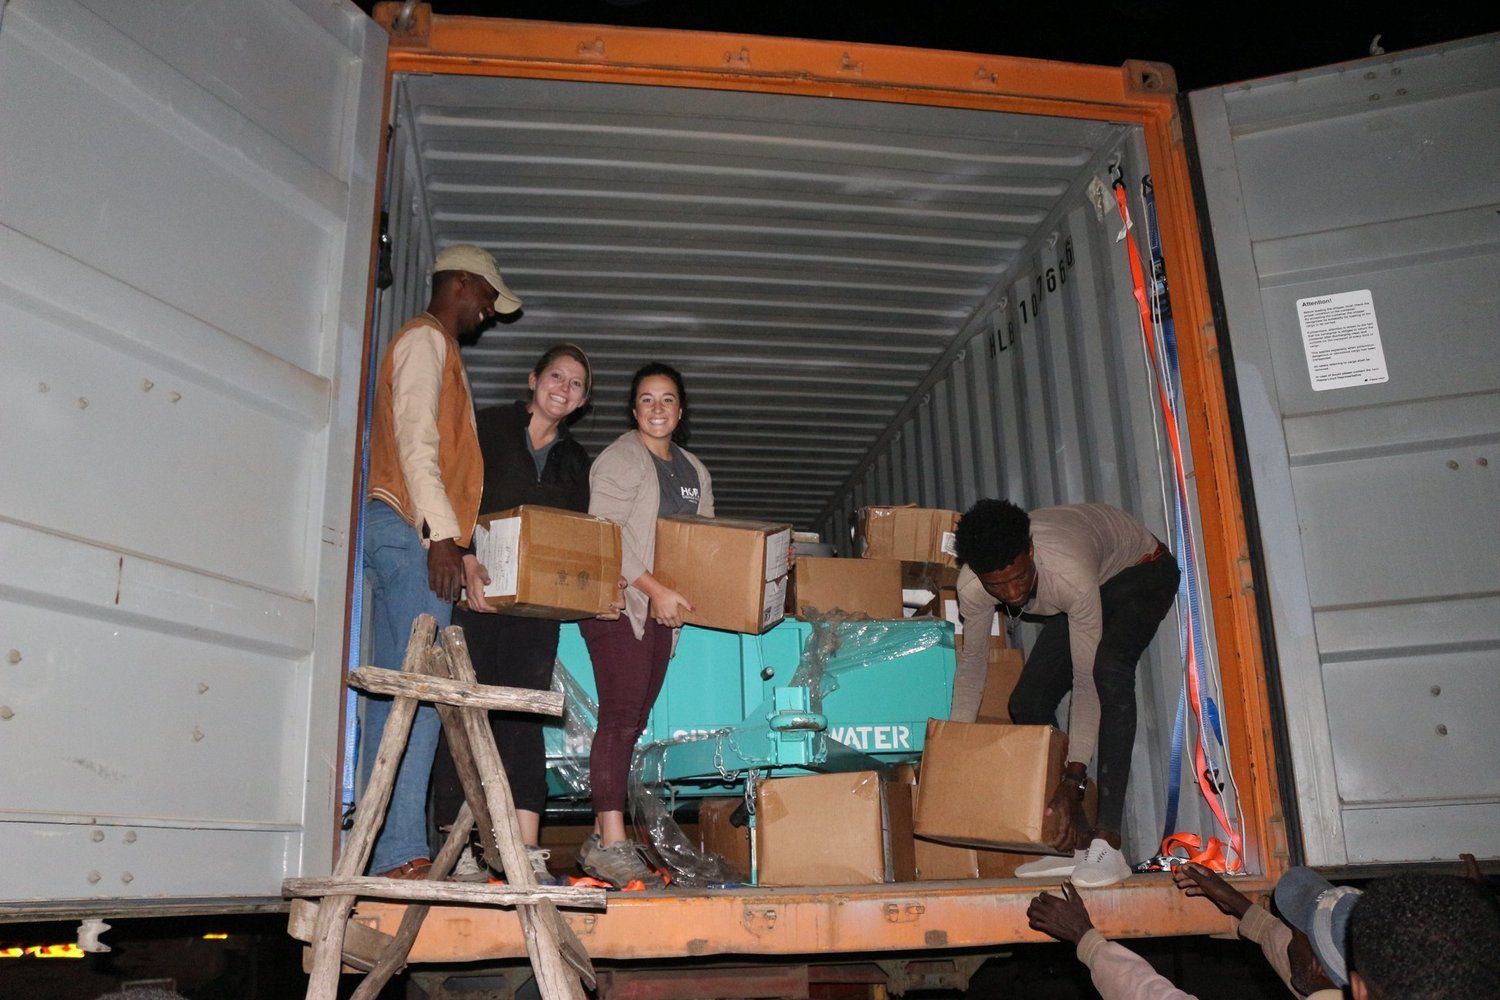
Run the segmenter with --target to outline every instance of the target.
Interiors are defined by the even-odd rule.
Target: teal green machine
[[[735,794],[748,772],[762,778],[814,772],[880,769],[921,755],[928,717],[946,718],[950,708],[955,659],[952,625],[936,618],[890,621],[849,620],[785,621],[759,637],[685,626],[641,745],[649,784],[670,786],[673,797]],[[563,626],[559,650],[559,683],[571,696],[567,724],[547,728],[549,790],[559,800],[585,798],[586,748],[593,726],[592,701],[596,695],[591,663],[576,624]]]

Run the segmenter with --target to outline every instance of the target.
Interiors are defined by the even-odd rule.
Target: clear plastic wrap
[[[560,660],[555,659],[551,689],[565,695],[563,722],[563,745],[561,755],[548,761],[548,767],[554,770],[573,797],[587,800],[591,794],[589,763],[592,740],[597,727],[598,708],[596,703],[577,681]]]

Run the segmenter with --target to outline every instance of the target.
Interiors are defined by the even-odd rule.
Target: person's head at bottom
[[[1500,997],[1500,911],[1490,890],[1462,877],[1411,874],[1372,881],[1354,907],[1349,922],[1348,964],[1351,996],[1356,1000],[1466,1000],[1481,997]]]
[[[1342,988],[1348,983],[1346,948],[1350,916],[1360,895],[1360,890],[1346,886],[1336,887],[1311,868],[1295,867],[1288,870],[1277,883],[1274,892],[1276,906],[1282,918],[1292,929],[1293,937],[1288,950],[1292,986],[1305,995],[1321,989]]]

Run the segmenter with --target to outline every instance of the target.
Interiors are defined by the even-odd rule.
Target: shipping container
[[[141,5],[112,0],[15,0],[0,9],[0,338],[5,476],[0,480],[1,840],[9,865],[0,918],[276,909],[282,878],[331,870],[345,781],[344,673],[361,612],[356,576],[363,398],[384,341],[426,302],[425,271],[443,244],[488,246],[526,310],[465,354],[478,405],[513,399],[541,348],[571,339],[593,357],[598,393],[576,432],[593,453],[622,430],[629,372],[654,357],[680,364],[693,397],[693,449],[713,472],[722,514],[793,521],[845,549],[860,505],[909,502],[961,510],[981,496],[1007,495],[1025,506],[1105,500],[1167,532],[1169,463],[1114,184],[1122,184],[1141,251],[1159,242],[1181,376],[1183,466],[1251,891],[1295,860],[1335,866],[1500,854],[1500,737],[1488,714],[1498,695],[1500,363],[1485,344],[1496,316],[1500,158],[1493,124],[1500,109],[1500,39],[1479,39],[1178,97],[1170,68],[1146,62],[1112,68],[869,45],[441,16],[303,0]],[[569,921],[596,959],[919,952],[1039,940],[1023,916],[1036,885],[1006,881],[630,894]],[[1142,662],[1126,853],[1147,857],[1160,835],[1181,666],[1170,624]],[[1096,923],[1111,937],[1224,932],[1227,919],[1153,875],[1090,896]],[[518,958],[525,950],[512,912],[436,908],[411,956],[418,962]],[[1341,382],[1315,329],[1322,311],[1369,364]],[[1182,827],[1212,831],[1187,779]],[[401,907],[365,905],[368,920],[391,931]]]

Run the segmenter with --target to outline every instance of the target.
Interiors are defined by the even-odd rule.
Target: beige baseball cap
[[[444,271],[464,271],[483,277],[498,293],[494,309],[505,316],[521,309],[521,300],[509,290],[500,275],[494,258],[487,250],[475,245],[460,244],[446,247],[438,255],[433,265],[432,274]]]

